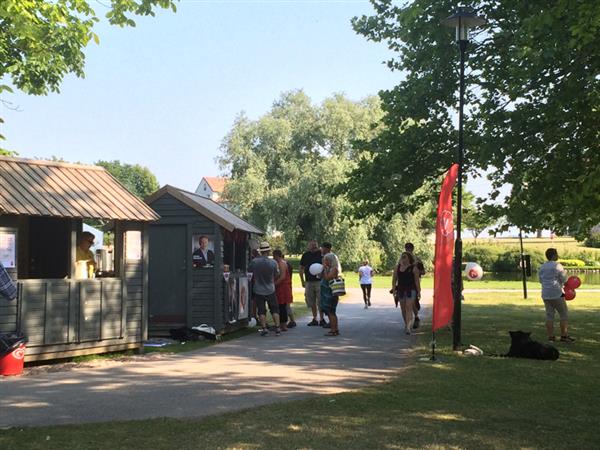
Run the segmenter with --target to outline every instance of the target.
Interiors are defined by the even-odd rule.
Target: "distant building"
[[[226,184],[229,178],[223,177],[210,177],[206,176],[208,177],[203,177],[195,191],[195,193],[203,197],[209,198],[216,202],[220,202],[220,198],[224,190]]]

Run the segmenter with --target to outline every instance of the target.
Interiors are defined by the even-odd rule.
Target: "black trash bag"
[[[203,339],[202,335],[198,332],[188,327],[180,327],[182,328],[170,329],[169,333],[172,339],[182,342],[193,341],[198,341]]]
[[[17,348],[22,344],[26,344],[28,342],[28,338],[21,334],[13,333],[6,333],[4,334],[0,334],[0,358],[5,356],[9,354]]]

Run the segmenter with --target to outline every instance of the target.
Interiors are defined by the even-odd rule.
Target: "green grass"
[[[562,356],[556,362],[487,357],[477,358],[461,357],[450,350],[451,334],[448,330],[438,331],[438,362],[428,362],[430,333],[421,335],[411,363],[392,380],[353,392],[279,404],[197,420],[166,419],[86,425],[15,429],[0,431],[0,448],[39,449],[153,448],[256,449],[395,449],[403,448],[502,449],[596,449],[600,440],[597,419],[599,413],[597,376],[600,370],[600,301],[595,293],[583,293],[571,304],[571,333],[577,337],[576,344],[558,344]],[[508,330],[520,329],[532,331],[535,339],[543,340],[543,306],[539,300],[523,301],[517,293],[483,293],[469,296],[463,307],[463,343],[476,345],[489,352],[505,353],[509,345]]]
[[[560,253],[571,252],[576,252],[584,250],[600,255],[600,248],[587,247],[573,238],[567,237],[558,237],[554,239],[544,238],[524,238],[523,243],[525,251],[529,248],[534,248],[543,251],[550,247],[556,248]],[[463,238],[464,244],[474,244],[483,246],[487,245],[505,247],[518,247],[520,243],[518,238],[480,238],[476,240],[469,238]]]

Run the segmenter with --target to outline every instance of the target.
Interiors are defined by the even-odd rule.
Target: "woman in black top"
[[[400,304],[405,326],[405,334],[410,335],[412,330],[414,319],[414,303],[416,300],[417,292],[420,292],[420,272],[415,263],[414,257],[409,252],[403,252],[393,274],[392,285],[392,290],[396,302]]]

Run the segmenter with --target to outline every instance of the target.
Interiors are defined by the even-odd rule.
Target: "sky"
[[[137,27],[124,29],[101,23],[94,29],[100,38],[100,45],[90,44],[86,51],[86,78],[67,76],[58,95],[30,96],[17,92],[3,96],[3,100],[11,102],[17,110],[2,108],[0,115],[5,121],[0,130],[7,139],[2,147],[17,151],[21,157],[60,158],[74,162],[91,163],[102,159],[146,166],[156,175],[161,185],[168,184],[193,192],[203,176],[219,175],[221,171],[216,162],[222,140],[231,129],[235,119],[243,110],[250,119],[259,119],[283,92],[302,88],[315,104],[340,91],[354,101],[395,86],[400,80],[400,74],[389,70],[383,62],[393,56],[384,44],[370,42],[353,31],[350,23],[351,17],[374,13],[371,5],[367,0],[227,1],[181,0],[176,13],[158,9],[156,18],[136,18]],[[93,7],[100,16],[105,15],[106,7],[92,0]]]

